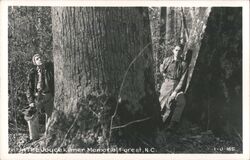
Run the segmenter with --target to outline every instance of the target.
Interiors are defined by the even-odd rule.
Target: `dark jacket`
[[[32,103],[34,103],[35,98],[35,94],[38,92],[37,88],[38,76],[38,72],[36,67],[35,67],[31,69],[28,75],[27,82],[27,91],[26,93],[29,104]],[[52,94],[54,97],[54,72],[53,63],[51,62],[45,62],[43,71],[44,75],[44,82],[45,88],[47,88],[46,92],[48,93],[48,92]]]

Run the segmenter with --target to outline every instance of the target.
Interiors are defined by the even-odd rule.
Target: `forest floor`
[[[180,126],[175,133],[167,137],[165,135],[165,143],[160,146],[158,152],[163,153],[242,153],[242,141],[240,137],[236,136],[228,136],[224,135],[219,137],[214,135],[214,133],[210,130],[203,131],[200,127],[187,121],[184,121]],[[163,131],[163,135],[167,134],[165,133],[167,132]]]
[[[139,139],[146,145],[142,145],[143,147],[154,148],[154,150],[148,153],[242,153],[242,142],[240,137],[235,137],[223,136],[219,137],[215,136],[211,130],[204,131],[198,126],[187,121],[181,123],[178,129],[174,134],[166,136],[166,130],[159,131],[157,139],[158,143],[153,143],[157,145],[152,145],[146,141],[148,140]],[[26,130],[22,130],[17,133],[9,133],[9,153],[52,153],[57,151],[42,149],[41,146],[42,141],[40,140],[36,141],[32,143],[27,143],[28,139],[28,133],[27,128]],[[127,152],[132,153],[147,153],[143,150],[139,150],[139,152]],[[88,151],[84,150],[86,151],[82,153],[86,153]],[[125,151],[120,153],[126,153]]]

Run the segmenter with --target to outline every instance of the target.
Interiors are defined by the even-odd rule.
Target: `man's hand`
[[[34,107],[35,106],[34,103],[30,103],[29,105],[30,107]]]
[[[170,102],[175,99],[175,98],[177,94],[177,92],[173,91],[175,92],[172,92],[171,96],[168,98],[170,98]]]
[[[163,70],[163,64],[161,64],[160,67],[160,71],[162,74]]]

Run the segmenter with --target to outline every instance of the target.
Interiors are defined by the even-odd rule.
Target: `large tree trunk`
[[[101,136],[105,138],[109,138],[109,127],[112,132],[118,129],[115,126],[139,119],[146,119],[146,123],[159,110],[158,101],[154,90],[153,67],[153,61],[148,13],[147,8],[95,8],[89,7],[83,8],[68,7],[64,8],[52,8],[53,46],[55,73],[55,99],[54,104],[55,108],[49,130],[49,135],[54,135],[55,141],[54,146],[63,145],[62,136],[66,139],[76,138],[74,133],[79,133],[83,135],[89,132],[95,133],[94,140]],[[77,139],[84,144],[84,139]]]
[[[242,18],[242,8],[212,8],[203,39],[201,42],[201,46],[198,58],[196,62],[197,69],[194,70],[194,75],[190,84],[190,87],[188,91],[189,105],[186,112],[193,121],[201,123],[205,129],[212,129],[216,134],[227,133],[231,134],[235,133],[241,136],[242,132]]]
[[[190,53],[191,54],[192,52],[192,56],[191,61],[189,65],[189,68],[187,82],[185,91],[186,90],[188,89],[190,81],[191,81],[194,69],[195,69],[196,62],[199,55],[201,44],[207,24],[207,22],[211,9],[210,7],[202,7],[198,8],[195,8],[194,17],[193,15],[192,23],[192,27],[190,31],[190,34],[184,48],[184,54]]]

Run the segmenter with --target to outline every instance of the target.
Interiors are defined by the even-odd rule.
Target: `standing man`
[[[43,57],[39,54],[35,54],[32,59],[32,61],[35,67],[31,69],[28,75],[27,82],[27,91],[26,93],[29,105],[28,107],[24,109],[25,120],[27,121],[29,130],[29,137],[31,141],[33,141],[39,139],[39,121],[38,116],[39,112],[45,113],[46,117],[45,132],[45,134],[47,129],[53,109],[54,93],[54,74],[53,63],[51,62],[46,62]]]
[[[184,108],[185,104],[185,98],[183,92],[182,93],[183,83],[185,78],[184,73],[186,72],[187,66],[186,64],[181,57],[181,53],[182,49],[181,45],[177,44],[178,45],[175,45],[172,51],[173,53],[171,56],[166,58],[160,66],[160,71],[163,75],[164,77],[164,81],[161,87],[159,100],[161,105],[162,121],[165,122],[169,117],[170,122],[167,129],[168,131],[172,131],[175,130],[180,120],[182,112]],[[172,116],[170,116],[170,113],[172,109]]]

